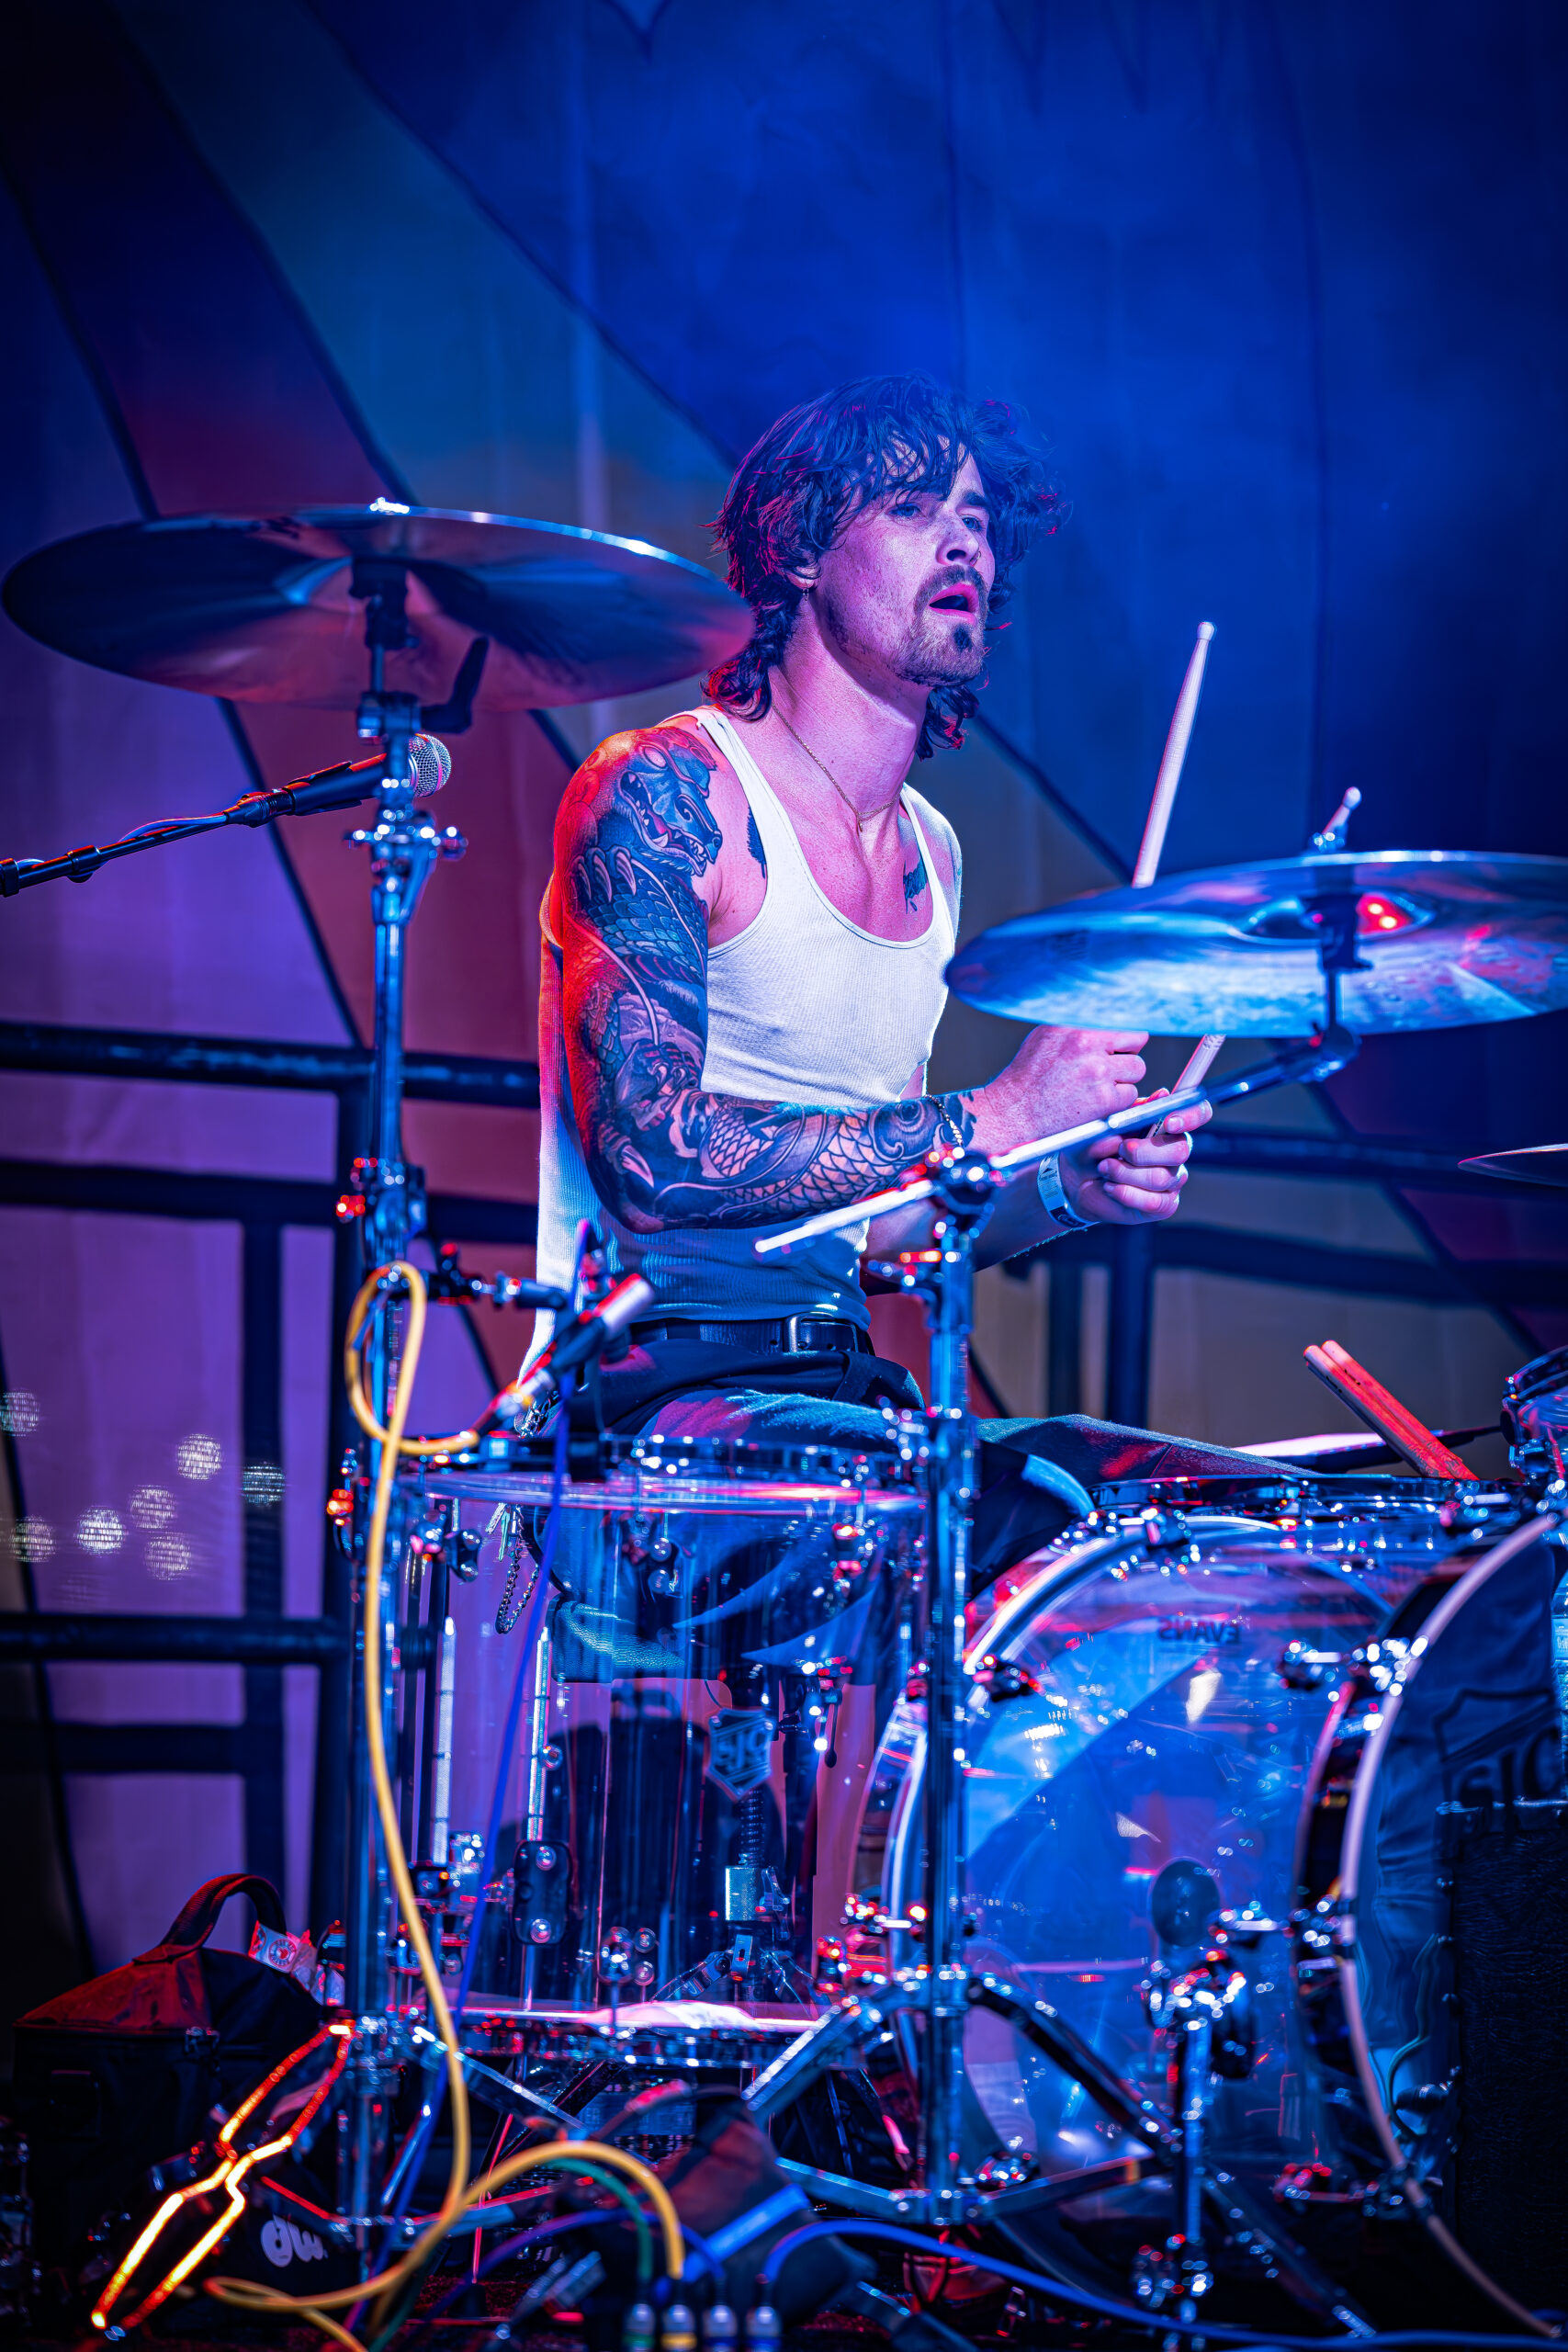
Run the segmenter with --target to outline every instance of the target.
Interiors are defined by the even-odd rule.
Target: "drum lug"
[[[1338,1671],[1346,1662],[1343,1653],[1315,1649],[1298,1640],[1292,1640],[1281,1654],[1277,1669],[1280,1682],[1288,1689],[1299,1691],[1314,1691],[1319,1689],[1330,1674]]]
[[[1272,2193],[1277,2200],[1288,2206],[1362,2206],[1369,2195],[1368,2183],[1339,2173],[1332,2165],[1320,2162],[1308,2162],[1287,2166],[1273,2186]]]
[[[1146,2245],[1139,2248],[1133,2264],[1133,2290],[1139,2303],[1155,2313],[1172,2304],[1179,2305],[1188,2319],[1194,2315],[1197,2303],[1213,2288],[1213,2274],[1201,2247],[1191,2246],[1177,2233],[1161,2250]]]
[[[1020,1697],[1037,1695],[1041,1687],[1038,1678],[1015,1661],[999,1658],[993,1654],[987,1654],[974,1674],[974,1680],[983,1688],[993,1704]]]
[[[1410,2165],[1400,2165],[1390,2169],[1367,2185],[1362,2210],[1368,2219],[1406,2221],[1415,2218],[1421,2199],[1407,2193],[1413,2178]]]
[[[1344,1897],[1325,1898],[1311,1908],[1292,1912],[1289,1924],[1291,1937],[1297,1949],[1297,1973],[1310,1970],[1314,1966],[1348,1952],[1356,1943],[1356,1922],[1353,1905]]]

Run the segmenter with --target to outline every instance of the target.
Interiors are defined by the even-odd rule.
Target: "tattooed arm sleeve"
[[[974,1124],[966,1096],[920,1097],[855,1111],[746,1100],[704,1091],[701,1081],[707,1031],[707,909],[698,885],[716,865],[723,837],[709,803],[715,756],[701,734],[672,725],[617,739],[573,779],[557,831],[557,862],[563,930],[566,1039],[573,1102],[590,1174],[599,1195],[626,1226],[644,1233],[683,1225],[761,1226],[853,1201],[903,1176],[937,1140],[966,1141]]]

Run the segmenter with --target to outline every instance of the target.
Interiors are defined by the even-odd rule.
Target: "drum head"
[[[1461,2251],[1526,2307],[1568,2301],[1568,2252],[1560,2221],[1561,2187],[1568,2168],[1568,2121],[1561,2097],[1568,2050],[1557,1984],[1568,1907],[1568,1826],[1563,1809],[1563,1714],[1560,1661],[1554,1660],[1554,1596],[1566,1562],[1560,1549],[1539,1539],[1536,1521],[1495,1546],[1445,1592],[1405,1647],[1391,1646],[1351,1688],[1334,1737],[1341,1754],[1364,1740],[1346,1818],[1336,1895],[1320,1910],[1335,1929],[1348,2049],[1376,2159],[1439,2222]],[[1332,2122],[1356,2115],[1338,2069],[1325,2070]],[[1338,2135],[1348,2162],[1355,2156],[1355,2125]]]

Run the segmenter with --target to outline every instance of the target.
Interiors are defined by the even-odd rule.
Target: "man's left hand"
[[[1129,1226],[1163,1221],[1175,1214],[1188,1174],[1191,1133],[1210,1119],[1213,1108],[1206,1102],[1171,1117],[1158,1143],[1143,1136],[1105,1137],[1062,1156],[1061,1175],[1069,1204],[1078,1216],[1114,1225]],[[1147,1099],[1152,1104],[1169,1090],[1163,1089]]]

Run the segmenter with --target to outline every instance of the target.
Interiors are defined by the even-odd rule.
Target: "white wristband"
[[[1037,1170],[1037,1190],[1041,1204],[1064,1232],[1087,1230],[1093,1221],[1079,1216],[1068,1204],[1056,1155],[1050,1155],[1040,1161]]]

